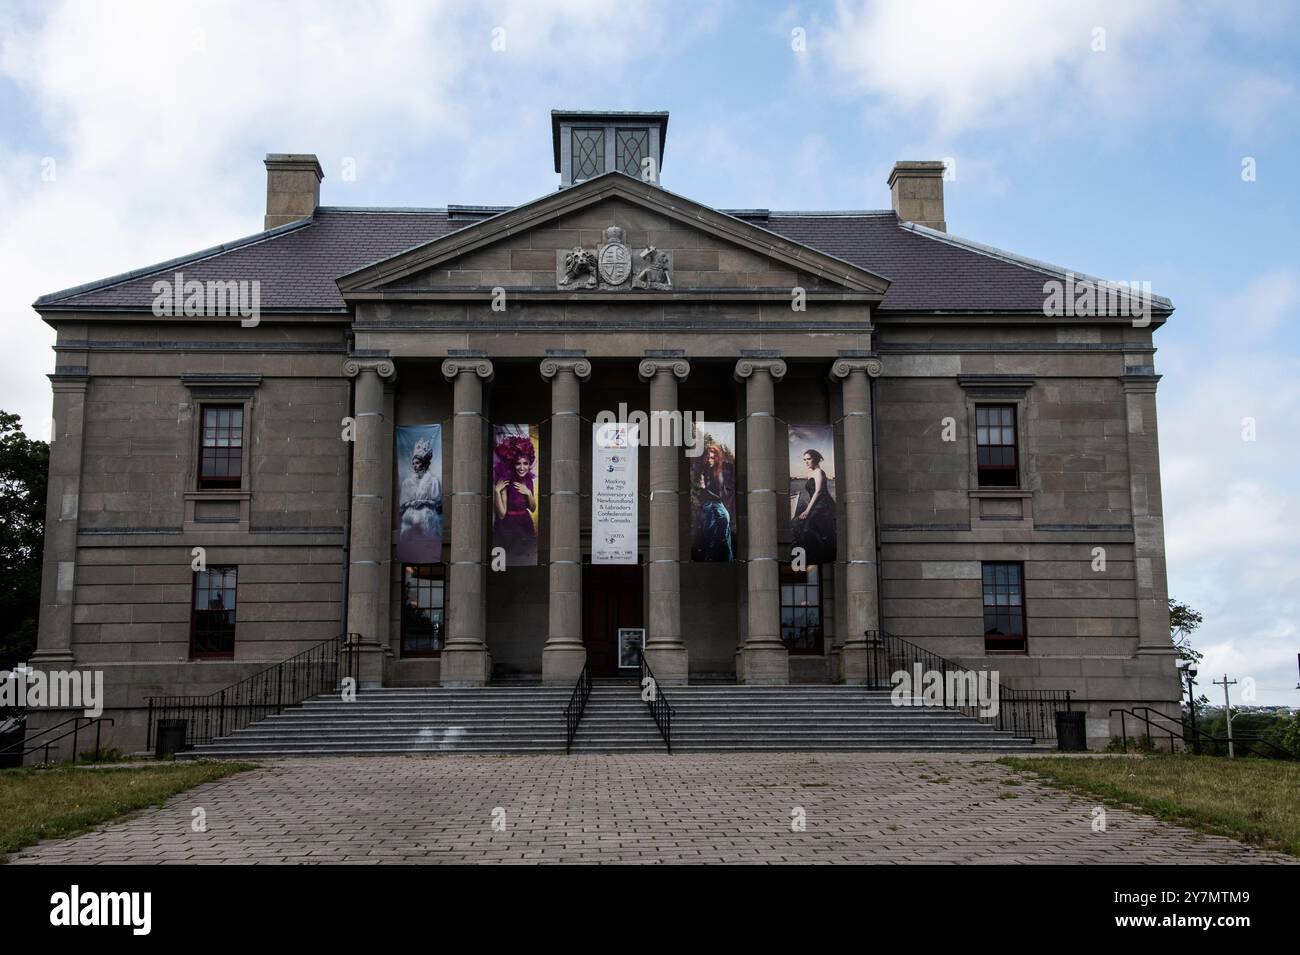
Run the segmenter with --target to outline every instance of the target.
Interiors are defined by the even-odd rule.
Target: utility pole
[[[1234,758],[1234,745],[1232,739],[1232,716],[1229,698],[1229,686],[1234,685],[1239,681],[1228,679],[1228,675],[1225,673],[1222,681],[1212,681],[1212,685],[1222,685],[1224,689],[1225,701],[1225,714],[1227,726],[1228,751],[1229,759]]]

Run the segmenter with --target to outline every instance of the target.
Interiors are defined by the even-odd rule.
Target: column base
[[[840,658],[839,682],[851,685],[867,686],[877,689],[889,689],[892,685],[887,651],[880,645],[860,642],[845,645],[839,650]]]
[[[688,651],[684,644],[670,644],[661,646],[647,646],[644,652],[647,661],[657,681],[666,686],[689,684]]]
[[[56,668],[67,668],[75,665],[75,657],[70,649],[61,649],[45,650],[37,649],[30,657],[27,664],[35,669],[46,670]]]
[[[351,652],[357,654],[356,676],[358,690],[382,688],[385,684],[387,654],[390,652],[386,646],[376,641],[364,641],[352,645]]]
[[[778,642],[775,646],[764,644],[753,646],[746,646],[741,652],[738,670],[740,682],[746,685],[789,685],[789,654],[784,645]]]
[[[544,685],[559,685],[574,686],[586,662],[586,650],[582,644],[558,644],[543,646],[542,681]]]
[[[444,687],[478,687],[486,685],[489,681],[491,672],[490,653],[484,648],[457,648],[447,647],[442,651],[440,685]]]

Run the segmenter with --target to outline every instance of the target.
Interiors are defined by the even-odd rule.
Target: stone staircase
[[[183,754],[187,758],[359,755],[564,753],[565,743],[563,711],[571,696],[570,688],[533,686],[492,686],[478,689],[426,688],[391,688],[363,691],[354,702],[344,702],[336,695],[323,695]],[[695,685],[665,688],[673,710],[673,752],[796,751],[1019,751],[1047,748],[1048,743],[1019,739],[952,710],[891,706],[888,692],[847,686],[806,685],[761,687]],[[574,753],[664,752],[666,746],[635,685],[597,683],[573,744]]]

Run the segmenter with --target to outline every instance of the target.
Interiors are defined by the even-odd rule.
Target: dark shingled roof
[[[419,246],[481,220],[483,215],[444,210],[365,209],[321,207],[313,218],[155,266],[40,297],[35,308],[149,310],[153,301],[152,282],[180,270],[188,281],[259,279],[262,310],[310,312],[346,310],[334,279],[362,267]],[[1059,274],[1059,269],[899,221],[894,212],[826,213],[744,211],[740,216],[750,223],[891,280],[881,311],[1039,311],[1043,307],[1043,282]],[[1152,304],[1155,311],[1168,311],[1172,304],[1158,296]]]

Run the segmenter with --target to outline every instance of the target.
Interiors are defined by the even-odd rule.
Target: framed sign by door
[[[639,667],[638,651],[645,649],[645,628],[618,628],[618,666],[620,670]]]

